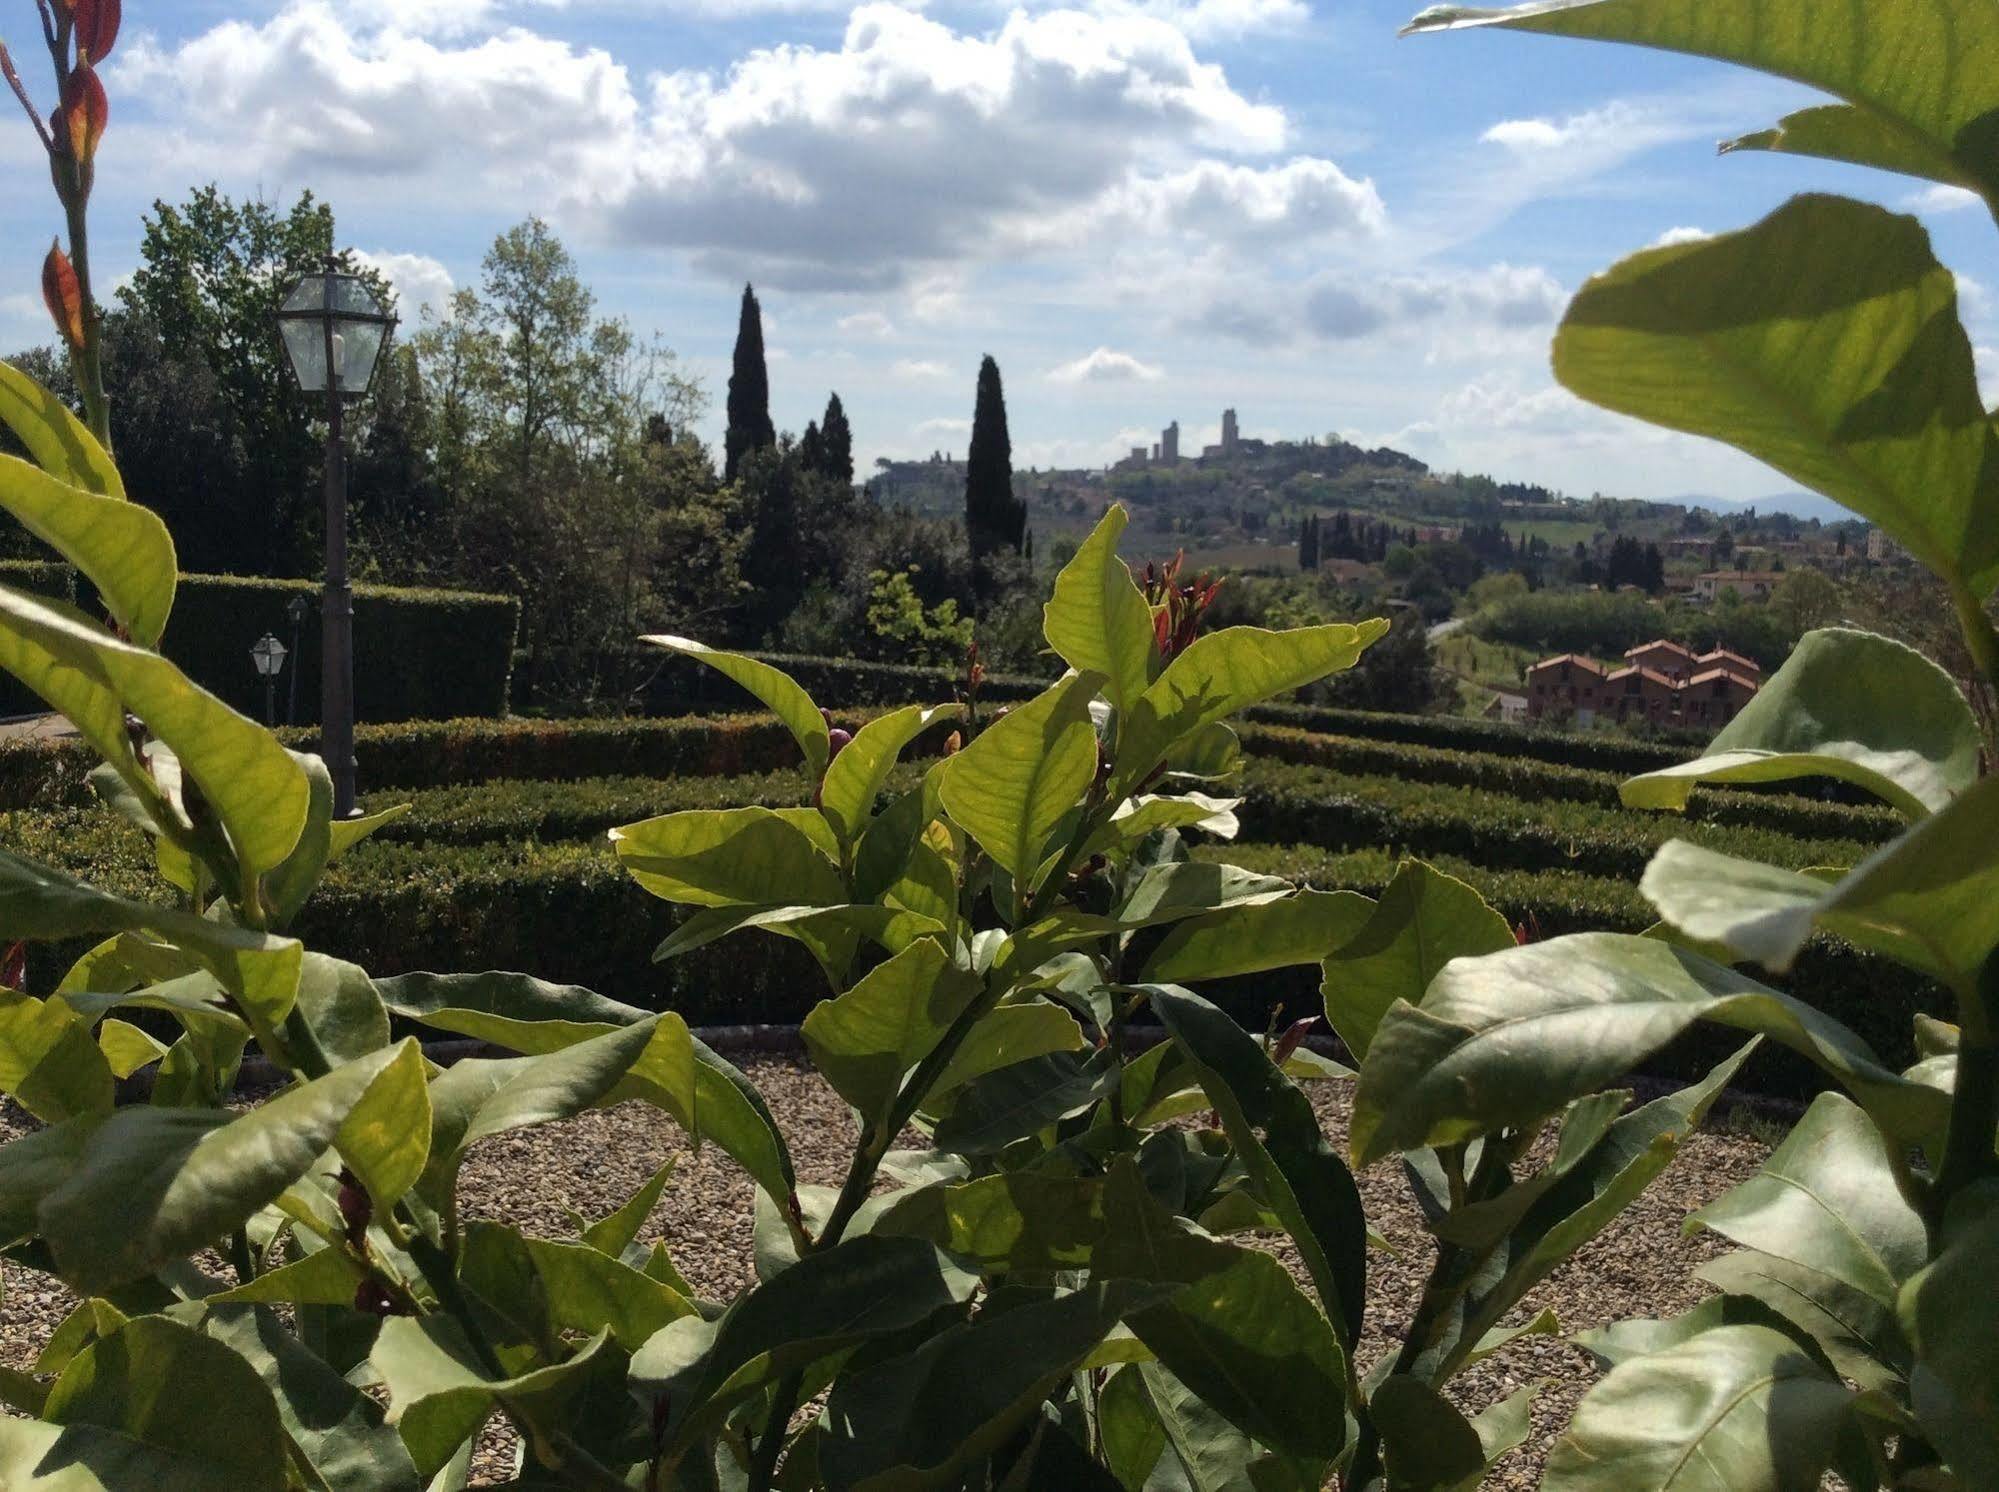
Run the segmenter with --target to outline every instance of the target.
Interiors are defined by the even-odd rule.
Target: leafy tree
[[[851,485],[854,479],[854,469],[851,428],[838,393],[832,392],[819,426],[823,443],[822,468],[829,477]]]
[[[988,354],[982,361],[978,377],[974,414],[966,465],[966,526],[975,573],[987,574],[992,558],[1004,552],[1018,556],[1024,547],[1027,504],[1014,494],[1010,442],[1000,372],[994,359]]]
[[[775,445],[776,434],[769,410],[769,388],[759,304],[751,286],[746,283],[742,299],[731,374],[727,389],[724,480],[734,482],[750,452]]]

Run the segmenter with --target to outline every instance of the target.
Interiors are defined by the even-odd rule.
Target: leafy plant
[[[1766,688],[1697,760],[1625,783],[1628,804],[1682,809],[1697,785],[1829,776],[1860,786],[1903,816],[1902,833],[1851,868],[1791,871],[1676,841],[1657,850],[1640,885],[1664,921],[1646,937],[1583,934],[1449,965],[1417,1000],[1391,1005],[1375,1030],[1356,1088],[1355,1146],[1363,1162],[1421,1142],[1497,1148],[1565,1112],[1564,1133],[1600,1096],[1593,1091],[1696,1021],[1756,1032],[1805,1054],[1833,1083],[1756,1176],[1689,1219],[1741,1246],[1701,1270],[1718,1295],[1675,1320],[1625,1322],[1581,1339],[1610,1366],[1551,1454],[1547,1488],[1810,1488],[1831,1469],[1851,1487],[1985,1488],[1999,1479],[1999,1359],[1985,1284],[1999,1258],[1999,835],[1999,783],[1981,774],[1980,730],[1957,682],[1909,649],[1863,632],[1811,632]],[[1896,537],[1943,581],[1984,681],[1999,675],[1989,600],[1999,573],[1999,443],[1980,400],[1951,277],[1915,220],[1840,197],[1803,195],[1740,233],[1635,255],[1582,288],[1556,336],[1555,371],[1572,390],[1609,408],[1728,442],[1836,499]],[[1826,157],[1944,180],[1999,205],[1991,126],[1999,15],[1977,0],[1825,8],[1784,0],[1699,5],[1671,0],[1555,0],[1501,12],[1442,7],[1417,17],[1415,30],[1486,24],[1651,45],[1744,63],[1819,86],[1839,98],[1728,145]],[[1957,1024],[1918,1019],[1919,1063],[1898,1073],[1818,1008],[1760,985],[1739,964],[1784,971],[1817,934],[1835,936],[1939,982],[1956,997]],[[1457,1313],[1477,1289],[1455,1287],[1445,1257],[1432,1284]],[[1462,1223],[1445,1225],[1480,1274],[1486,1242]]]

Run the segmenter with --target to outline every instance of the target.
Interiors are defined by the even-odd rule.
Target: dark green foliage
[[[1010,442],[1000,372],[994,359],[988,354],[981,362],[966,471],[966,523],[975,571],[982,571],[993,557],[1005,553],[1020,555],[1025,542],[1027,507],[1025,501],[1014,495]]]
[[[752,451],[775,444],[776,434],[769,410],[769,388],[759,305],[752,287],[746,283],[743,295],[732,372],[728,383],[724,481],[735,481],[745,457]]]
[[[851,486],[854,479],[852,431],[837,391],[829,395],[825,412],[819,424],[822,446],[822,469],[827,476]]]

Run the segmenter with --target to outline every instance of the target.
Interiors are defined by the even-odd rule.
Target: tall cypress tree
[[[728,383],[724,481],[734,481],[743,458],[754,449],[775,445],[776,435],[769,411],[769,390],[759,304],[751,286],[746,284],[743,295],[732,372]]]
[[[1000,374],[995,360],[989,354],[981,361],[967,465],[966,492],[966,517],[969,546],[976,570],[983,571],[984,561],[1003,550],[1020,554],[1025,542],[1027,504],[1013,494],[1010,444]]]
[[[852,484],[854,476],[851,429],[837,392],[832,392],[820,424],[822,447],[822,468],[827,475],[848,485]]]

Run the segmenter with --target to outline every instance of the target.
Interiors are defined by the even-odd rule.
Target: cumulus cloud
[[[886,315],[875,311],[853,313],[837,319],[838,330],[850,336],[879,339],[893,336],[895,332],[894,324]]]
[[[1622,152],[1686,135],[1693,126],[1658,107],[1629,100],[1617,100],[1603,106],[1557,119],[1542,117],[1499,121],[1482,133],[1481,142],[1499,145],[1520,156],[1579,151],[1595,154],[1607,148]]]
[[[1051,369],[1046,375],[1049,381],[1061,384],[1104,383],[1123,383],[1159,380],[1164,375],[1159,368],[1142,362],[1129,354],[1100,346],[1084,356]]]
[[[176,45],[135,44],[118,64],[121,84],[163,109],[183,160],[266,180],[343,175],[472,205],[500,189],[619,242],[687,250],[699,266],[796,290],[901,289],[966,258],[1000,257],[1039,240],[1042,225],[1082,211],[1123,212],[1183,232],[1364,229],[1382,218],[1379,195],[1326,161],[1298,160],[1261,172],[1220,159],[1278,153],[1289,133],[1283,111],[1238,92],[1219,65],[1201,59],[1181,26],[1136,7],[1014,11],[990,33],[963,31],[894,3],[859,4],[836,47],[780,45],[749,51],[725,71],[683,70],[636,79],[614,55],[514,26],[457,33],[489,14],[476,0],[422,0],[431,28],[369,21],[323,0],[293,0],[264,22],[228,21]],[[1275,0],[1226,0],[1240,10]]]
[[[1661,234],[1647,247],[1660,248],[1704,241],[1713,236],[1709,231],[1696,226],[1674,226]]]
[[[1904,197],[1901,204],[1906,211],[1940,214],[1960,211],[1982,205],[1982,200],[1976,193],[1961,187],[1939,183]]]
[[[364,265],[374,268],[386,278],[396,293],[398,314],[406,327],[414,323],[426,307],[435,315],[441,316],[447,313],[456,282],[441,261],[429,256],[415,253],[355,251],[355,258]]]
[[[1301,308],[1288,316],[1246,314],[1238,307],[1209,324],[1220,330],[1232,324],[1263,335],[1286,326],[1323,340],[1343,342],[1440,326],[1451,335],[1471,336],[1481,331],[1513,332],[1540,329],[1559,317],[1568,293],[1544,268],[1502,264],[1471,270],[1325,276],[1306,288]]]
[[[900,359],[892,364],[890,371],[895,378],[910,380],[937,380],[949,377],[951,370],[946,364],[935,360]]]

